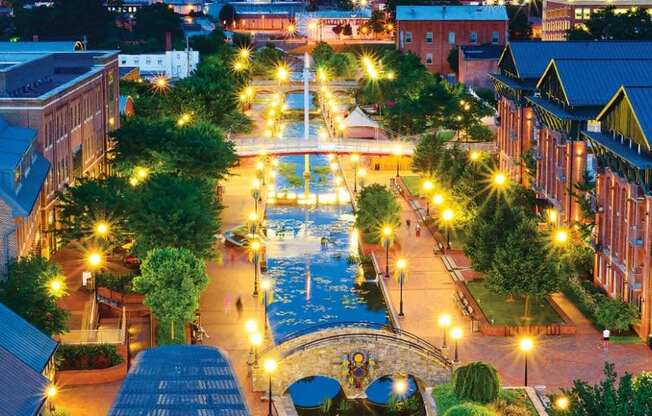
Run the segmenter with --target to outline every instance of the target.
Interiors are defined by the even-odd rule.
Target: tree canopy
[[[67,330],[66,323],[69,315],[67,311],[57,305],[57,298],[49,290],[51,281],[61,276],[61,271],[55,264],[40,256],[30,256],[18,259],[9,265],[9,270],[6,280],[0,280],[0,301],[19,315],[49,336],[61,334]]]
[[[581,27],[572,28],[567,31],[567,40],[648,40],[652,39],[652,17],[645,8],[637,8],[627,9],[624,13],[616,12],[616,6],[609,6],[601,10],[594,10],[589,20],[585,21]]]
[[[169,32],[173,38],[181,37],[183,34],[181,26],[181,19],[175,12],[164,3],[153,3],[153,4],[138,8],[135,14],[136,25],[134,31],[139,37],[145,39],[157,39],[162,42],[165,38],[165,34]]]
[[[400,226],[400,206],[395,197],[384,185],[374,184],[369,186],[364,187],[358,196],[358,208],[356,218],[356,227],[362,231],[365,240],[372,243],[377,243],[380,239],[381,228],[386,225],[391,226],[395,228]]]

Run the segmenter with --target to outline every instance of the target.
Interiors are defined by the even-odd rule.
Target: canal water
[[[366,283],[358,275],[358,266],[349,258],[358,251],[351,236],[354,224],[354,216],[350,205],[345,205],[295,206],[268,205],[266,209],[266,224],[268,240],[266,244],[267,264],[266,275],[274,280],[272,301],[269,307],[269,322],[274,340],[278,342],[296,333],[311,331],[311,327],[335,325],[339,323],[362,322],[380,325],[388,323],[387,307],[376,283]],[[289,389],[292,398],[301,414],[311,414],[330,399],[339,407],[342,400],[339,381],[317,376],[296,383]],[[277,192],[285,190],[303,194],[304,155],[280,156],[275,188]],[[336,193],[334,176],[330,169],[330,163],[326,155],[310,155],[310,192],[315,194]],[[385,378],[371,385],[368,391],[369,403],[365,402],[365,407],[386,403],[391,395]],[[288,122],[283,136],[288,139],[303,139],[303,122]],[[303,95],[298,99],[295,94],[290,94],[286,102],[291,109],[302,109]],[[311,120],[310,136],[316,135],[323,125],[321,120]],[[353,410],[356,415],[373,415],[381,413]],[[415,389],[414,382],[410,382],[411,390]],[[342,357],[331,357],[336,360]]]

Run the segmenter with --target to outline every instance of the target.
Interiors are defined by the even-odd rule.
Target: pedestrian
[[[229,316],[232,309],[232,304],[233,304],[232,300],[232,296],[231,293],[227,293],[225,296],[224,301],[224,312],[226,316]]]
[[[236,301],[236,308],[238,316],[238,320],[240,320],[242,315],[243,309],[243,304],[241,296],[238,296],[237,300]]]
[[[415,233],[417,238],[419,238],[421,233],[421,228],[419,224],[416,224],[415,229]]]
[[[406,220],[406,225],[409,230],[411,225],[411,220],[409,218],[407,219]]]
[[[605,350],[609,348],[608,347],[610,336],[610,332],[606,327],[603,331],[603,347]]]

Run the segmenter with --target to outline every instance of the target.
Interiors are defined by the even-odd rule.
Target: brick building
[[[57,225],[56,192],[61,191],[75,178],[84,175],[98,175],[104,172],[106,151],[109,147],[108,133],[119,126],[119,83],[117,51],[88,51],[66,52],[48,50],[48,43],[23,43],[17,52],[15,43],[7,53],[0,43],[0,116],[4,118],[4,129],[0,134],[0,170],[7,179],[13,163],[20,163],[15,170],[13,184],[10,177],[4,186],[13,186],[14,196],[6,190],[1,196],[0,211],[8,216],[0,215],[0,245],[3,249],[0,264],[5,265],[9,258],[33,252],[48,255],[58,247],[53,231]],[[18,210],[13,199],[18,198],[22,203],[21,194],[27,192],[26,183],[30,191],[39,192],[34,209],[29,213]],[[38,188],[37,174],[41,171],[41,156],[49,167],[48,174]],[[35,136],[28,146],[27,131]],[[2,140],[6,138],[8,145],[3,145]],[[9,249],[15,243],[15,250]]]
[[[501,55],[503,48],[501,45],[464,45],[460,47],[460,52],[458,58],[458,81],[474,89],[488,89],[492,87],[491,80],[489,74],[497,71],[498,65],[498,60]]]
[[[396,28],[397,32],[396,47],[403,52],[412,52],[419,56],[428,70],[433,73],[447,74],[452,72],[448,62],[448,57],[451,49],[464,45],[476,45],[489,44],[502,45],[506,43],[508,17],[504,6],[452,5],[441,5],[423,6],[401,5],[396,7]]]
[[[553,58],[537,84],[537,94],[526,98],[531,105],[540,126],[537,139],[537,152],[536,175],[533,185],[534,189],[557,209],[562,222],[568,224],[583,220],[583,214],[577,201],[573,195],[575,186],[583,182],[585,175],[595,178],[596,174],[593,154],[590,152],[580,134],[598,114],[621,85],[652,85],[650,74],[652,59],[567,59]]]
[[[527,170],[522,162],[524,156],[533,150],[532,155],[538,158],[541,156],[536,146],[541,124],[535,120],[530,103],[525,99],[535,93],[537,83],[552,58],[600,58],[604,57],[621,58],[652,57],[652,42],[628,42],[606,41],[599,42],[557,41],[544,42],[532,41],[514,41],[507,44],[499,60],[497,73],[489,75],[493,80],[498,100],[498,128],[496,141],[500,168],[509,174],[512,180],[527,186],[530,182],[527,174]]]
[[[598,174],[596,184],[596,229],[594,245],[596,251],[594,273],[594,282],[605,290],[610,296],[623,299],[637,306],[641,314],[640,324],[636,326],[637,333],[644,339],[650,335],[652,323],[652,289],[651,284],[652,258],[649,254],[652,250],[652,136],[652,87],[631,87],[625,86],[620,88],[596,117],[596,122],[581,133],[596,155],[598,166]]]
[[[544,0],[543,4],[542,21],[542,40],[565,40],[567,30],[583,25],[591,16],[595,11],[603,9],[607,6],[612,6],[616,8],[616,13],[622,13],[634,7],[652,8],[652,0],[636,0],[632,1],[618,0],[601,1],[597,0]]]

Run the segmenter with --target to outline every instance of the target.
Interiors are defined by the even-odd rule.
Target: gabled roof
[[[245,403],[240,387],[227,358],[217,348],[197,345],[159,347],[142,351],[137,357],[109,413],[110,416],[177,415],[217,415],[246,416],[250,414]]]
[[[379,124],[373,120],[360,109],[360,107],[356,107],[347,117],[343,122],[343,123],[346,128],[363,127],[375,128],[379,128]]]
[[[650,146],[652,143],[652,85],[650,86],[623,86],[617,91],[609,102],[597,116],[596,119],[601,120],[611,109],[614,104],[619,98],[624,97],[629,104],[638,125],[643,135]]]
[[[621,85],[652,85],[652,59],[564,59],[554,58],[550,63],[537,84],[538,89],[547,76],[557,76],[562,86],[568,105],[574,107],[602,106],[608,102]]]
[[[0,303],[0,348],[5,350],[37,373],[41,373],[49,361],[57,346],[55,341],[8,308],[4,304]]]
[[[457,5],[426,5],[422,6],[414,5],[400,5],[396,7],[396,20],[399,21],[496,21],[504,21],[508,20],[506,9],[504,6]]]
[[[609,58],[613,59],[652,58],[652,41],[513,41],[508,43],[498,64],[508,57],[512,59],[519,78],[526,79],[539,78],[548,65],[551,59],[558,58]]]
[[[0,347],[0,416],[35,416],[43,406],[45,399],[44,393],[49,383],[48,379],[39,372],[35,371],[8,351]],[[7,335],[3,333],[3,337]]]
[[[29,148],[36,138],[38,132],[34,129],[9,125],[3,117],[0,117],[0,155],[3,155],[0,159],[0,169],[6,169],[13,170],[20,161],[23,155]]]

